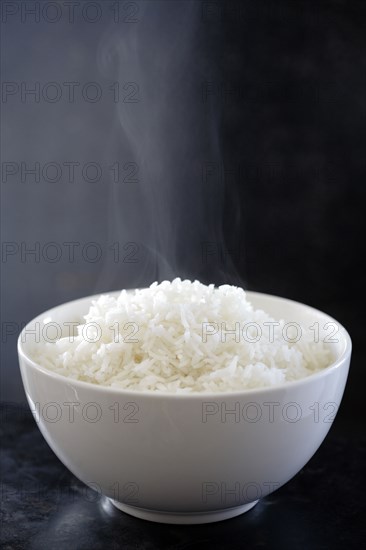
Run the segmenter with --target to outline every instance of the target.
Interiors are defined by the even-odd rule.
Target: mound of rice
[[[330,351],[320,342],[315,344],[313,334],[302,326],[302,335],[298,342],[292,343],[284,340],[282,333],[284,321],[278,326],[271,338],[269,329],[263,331],[258,341],[254,342],[242,337],[238,340],[233,333],[223,334],[222,330],[213,330],[224,326],[226,331],[235,329],[235,322],[242,327],[247,323],[256,323],[261,326],[275,320],[263,311],[253,309],[243,289],[227,285],[217,288],[178,278],[171,282],[154,283],[148,288],[131,292],[123,290],[118,297],[102,295],[93,302],[85,319],[88,329],[85,333],[85,325],[78,326],[75,336],[62,338],[53,343],[47,342],[34,348],[33,359],[46,368],[73,379],[131,390],[155,390],[172,393],[222,392],[271,386],[305,377],[329,365],[331,361]]]

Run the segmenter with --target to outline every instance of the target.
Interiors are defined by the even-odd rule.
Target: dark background
[[[250,4],[248,19],[227,16],[227,39],[231,52],[226,58],[227,81],[237,83],[236,89],[242,89],[244,100],[232,95],[226,107],[226,157],[229,164],[245,166],[237,185],[242,211],[240,235],[244,235],[243,255],[238,263],[248,288],[284,296],[309,304],[330,314],[347,328],[353,341],[352,366],[342,408],[337,421],[346,420],[349,431],[363,422],[363,389],[365,385],[365,372],[361,355],[364,325],[361,302],[364,275],[363,260],[363,245],[365,232],[366,68],[365,5],[361,2],[279,2],[275,9],[271,3]],[[239,234],[230,234],[230,223],[228,219],[226,230],[234,250]]]
[[[182,262],[178,259],[169,274],[201,278],[202,282],[237,282],[249,289],[275,294],[301,301],[329,313],[349,330],[354,346],[349,378],[341,409],[331,430],[335,443],[324,443],[323,459],[339,456],[350,447],[349,463],[338,467],[354,473],[343,481],[335,468],[334,477],[347,488],[347,498],[352,501],[357,481],[358,439],[362,434],[365,378],[361,351],[364,338],[363,289],[364,274],[363,261],[366,132],[366,7],[363,1],[292,2],[239,2],[200,2],[200,21],[196,31],[203,40],[202,51],[210,45],[216,70],[197,68],[192,59],[192,85],[196,106],[218,119],[220,158],[203,154],[197,159],[204,183],[212,186],[209,198],[200,205],[216,202],[223,217],[223,230],[206,235],[192,227],[182,249]],[[109,172],[103,168],[102,181],[94,184],[81,179],[72,185],[62,178],[58,183],[22,181],[19,174],[2,178],[2,301],[1,400],[19,405],[25,402],[16,356],[16,340],[22,324],[51,306],[89,294],[126,287],[141,286],[165,275],[165,270],[146,263],[138,228],[145,221],[137,212],[126,231],[121,223],[110,223],[111,203],[115,202]],[[77,161],[83,163],[93,160],[105,167],[116,161],[136,160],[120,135],[121,148],[111,145],[113,152],[104,156],[99,153],[111,140],[115,104],[109,100],[91,104],[79,98],[73,104],[22,101],[19,94],[2,100],[2,162],[20,163]],[[116,77],[97,76],[98,45],[107,28],[103,22],[88,25],[80,17],[74,25],[34,23],[28,18],[24,24],[16,15],[3,23],[2,82],[97,81],[106,89]],[[21,255],[21,244],[71,242],[85,243],[96,242],[104,252],[102,260],[94,262],[77,253],[75,262],[64,256],[57,262]],[[296,546],[294,537],[281,541],[293,548],[330,548],[320,529],[314,539],[306,538]],[[137,262],[112,262],[111,244],[119,241],[123,258],[132,250],[127,243],[138,243]],[[196,546],[171,546],[154,527],[148,526],[149,534],[159,547],[187,548]],[[308,514],[312,525],[311,502],[300,514]],[[200,96],[210,81],[210,96]],[[344,516],[344,528],[356,511]],[[262,546],[270,545],[270,538],[263,537]],[[235,533],[242,535],[237,517]],[[252,544],[262,545],[252,533]],[[149,548],[146,538],[138,546]],[[300,522],[299,531],[309,528]],[[192,192],[187,181],[187,197]],[[201,545],[207,542],[205,530]],[[162,4],[152,1],[159,10]]]

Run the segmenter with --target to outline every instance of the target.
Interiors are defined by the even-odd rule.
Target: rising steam
[[[176,276],[195,278],[216,283],[232,280],[235,271],[229,256],[222,255],[224,243],[222,224],[225,195],[225,183],[218,173],[222,158],[219,136],[221,109],[219,98],[211,97],[209,102],[204,102],[202,92],[206,82],[218,82],[217,53],[220,47],[217,33],[202,22],[200,2],[187,0],[170,2],[151,0],[139,3],[138,21],[106,34],[99,49],[98,64],[102,74],[126,86],[127,100],[120,100],[116,106],[114,126],[107,154],[138,164],[137,182],[109,186],[113,211],[110,223],[110,232],[121,241],[136,243],[138,247],[137,262],[132,265],[122,264],[123,272],[109,267],[102,277],[109,277],[107,284],[119,288],[145,286],[155,280],[171,279]]]

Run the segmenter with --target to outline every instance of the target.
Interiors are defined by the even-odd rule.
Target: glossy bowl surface
[[[250,509],[260,499],[284,484],[300,470],[317,450],[330,428],[340,404],[347,379],[352,347],[348,333],[339,323],[324,313],[308,306],[275,296],[249,292],[248,297],[255,307],[263,309],[275,318],[300,323],[308,327],[318,323],[320,338],[329,338],[334,360],[331,366],[304,379],[272,388],[224,393],[175,395],[158,392],[142,392],[126,391],[73,380],[54,373],[34,363],[29,356],[31,348],[43,340],[46,326],[56,323],[62,327],[68,322],[81,321],[94,297],[88,297],[58,306],[38,316],[23,329],[18,342],[19,360],[23,382],[29,404],[43,436],[58,457],[73,474],[106,497],[121,510],[141,518],[168,523],[205,523],[233,517]]]

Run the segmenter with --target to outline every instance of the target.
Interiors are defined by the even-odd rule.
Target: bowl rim
[[[257,296],[269,298],[297,305],[310,311],[327,317],[328,321],[336,323],[344,339],[345,345],[343,350],[339,357],[328,366],[305,377],[297,380],[287,381],[277,385],[258,388],[213,392],[172,393],[159,390],[134,390],[99,384],[74,379],[52,371],[35,362],[25,351],[23,347],[22,336],[29,325],[39,319],[43,318],[56,309],[74,304],[78,302],[96,299],[100,296],[118,296],[122,290],[108,291],[82,297],[56,305],[41,313],[29,321],[23,328],[18,337],[17,344],[18,357],[24,359],[24,364],[61,383],[74,385],[76,388],[87,389],[103,393],[108,393],[137,398],[151,398],[180,400],[185,399],[196,400],[209,399],[238,398],[246,396],[252,396],[256,393],[265,394],[299,387],[317,380],[321,380],[342,367],[350,357],[352,352],[352,340],[347,330],[333,317],[318,309],[298,301],[276,295],[261,292],[245,290],[246,294],[253,297]],[[129,292],[136,289],[124,289]],[[22,366],[21,375],[23,380]]]

